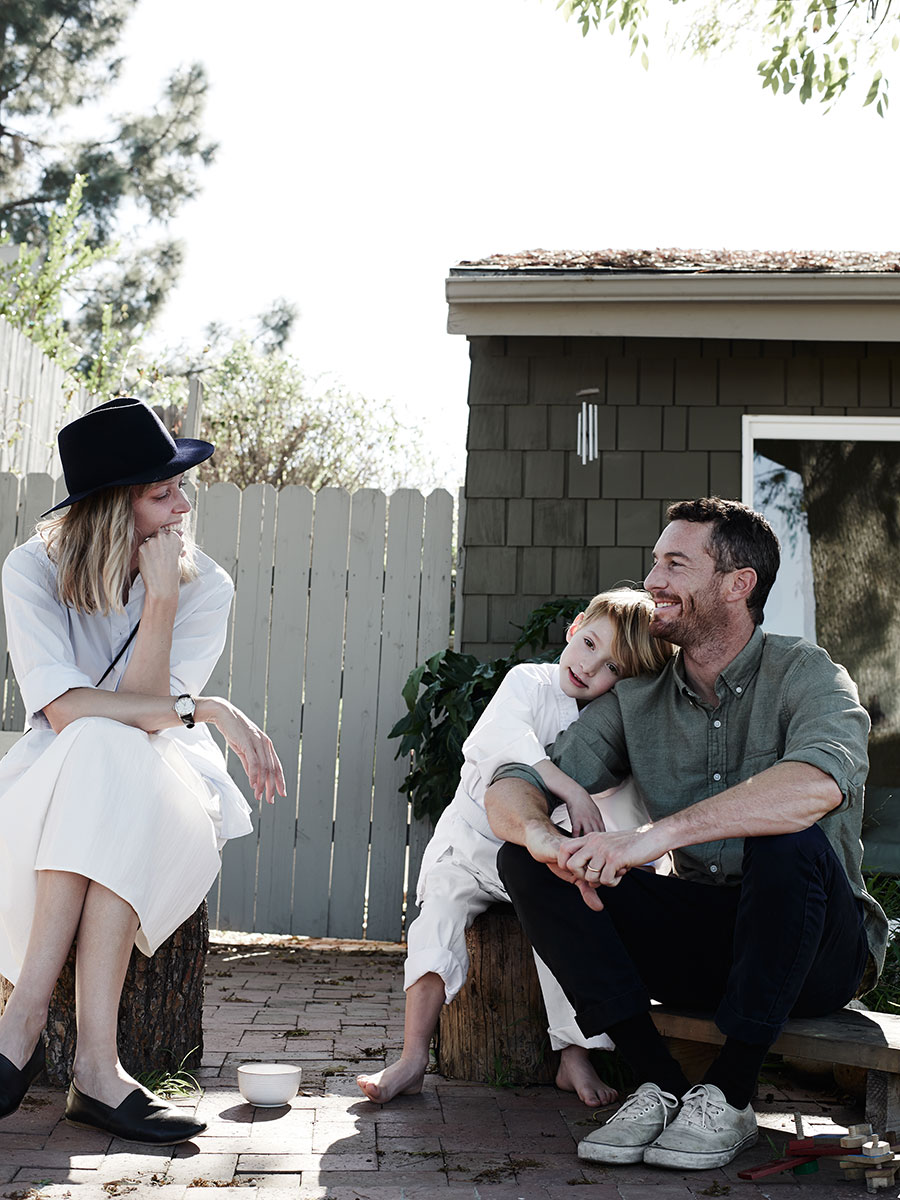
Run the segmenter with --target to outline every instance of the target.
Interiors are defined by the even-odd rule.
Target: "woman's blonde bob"
[[[123,612],[131,581],[131,565],[135,549],[135,530],[133,500],[160,484],[154,483],[106,488],[74,503],[64,510],[38,523],[37,532],[44,541],[49,558],[56,565],[58,597],[65,605],[85,614]],[[186,529],[182,536],[184,551],[180,559],[181,581],[185,582],[197,577],[193,539]]]
[[[649,629],[654,606],[651,596],[644,590],[620,587],[597,595],[591,600],[582,617],[581,623],[585,624],[602,617],[608,617],[612,622],[614,633],[611,651],[625,676],[659,674],[674,652],[674,647],[669,642],[651,636]]]

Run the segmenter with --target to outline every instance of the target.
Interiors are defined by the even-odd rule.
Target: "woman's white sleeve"
[[[521,763],[531,766],[547,758],[546,750],[535,732],[537,721],[537,709],[542,691],[546,691],[528,670],[515,666],[506,676],[462,747],[464,760],[477,770],[484,787],[489,785],[495,772],[500,766],[510,763]]]
[[[13,552],[3,565],[3,596],[9,651],[29,725],[43,708],[71,688],[93,687],[96,682],[77,666],[69,632],[66,610],[56,597],[53,577],[41,567],[40,561],[30,554]]]
[[[209,561],[214,570],[188,585],[183,585],[182,596],[173,631],[171,662],[171,685],[173,694],[189,693],[195,695],[202,692],[223,650],[227,634],[228,618],[234,591],[232,581],[225,571]]]

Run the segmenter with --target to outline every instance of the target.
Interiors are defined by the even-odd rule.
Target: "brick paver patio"
[[[833,1089],[807,1092],[794,1085],[762,1083],[758,1105],[763,1135],[758,1146],[725,1170],[681,1173],[643,1167],[596,1168],[577,1161],[575,1143],[594,1126],[593,1114],[573,1097],[550,1087],[506,1089],[427,1076],[424,1092],[383,1107],[364,1100],[353,1082],[357,1072],[376,1070],[397,1053],[403,1036],[402,946],[296,939],[221,939],[215,942],[209,958],[203,1068],[197,1073],[205,1090],[196,1107],[209,1126],[206,1134],[176,1148],[145,1149],[65,1124],[62,1091],[34,1089],[20,1111],[0,1124],[0,1199],[13,1200],[66,1197],[88,1200],[125,1196],[165,1200],[248,1199],[272,1189],[301,1200],[422,1200],[463,1197],[479,1200],[684,1200],[697,1196],[761,1197],[802,1196],[838,1200],[866,1195],[865,1183],[844,1182],[832,1162],[810,1176],[779,1175],[753,1184],[737,1179],[736,1169],[777,1157],[793,1131],[792,1112],[801,1111],[809,1133],[830,1133],[862,1117],[858,1106],[842,1107]],[[255,1110],[243,1102],[236,1085],[236,1065],[248,1060],[289,1060],[303,1066],[303,1086],[289,1109]]]

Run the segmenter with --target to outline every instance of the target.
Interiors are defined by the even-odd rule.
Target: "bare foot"
[[[618,1092],[606,1084],[599,1076],[591,1063],[588,1052],[584,1047],[569,1045],[561,1051],[560,1063],[555,1081],[558,1088],[568,1091],[574,1091],[582,1102],[590,1107],[602,1107],[610,1104],[618,1098]]]
[[[396,1062],[374,1074],[357,1076],[357,1084],[369,1100],[379,1103],[386,1103],[399,1094],[417,1094],[421,1092],[427,1059],[423,1062],[402,1057]]]

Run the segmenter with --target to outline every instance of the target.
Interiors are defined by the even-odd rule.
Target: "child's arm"
[[[550,791],[565,803],[572,823],[572,831],[575,836],[590,832],[605,832],[605,826],[599,810],[588,792],[547,758],[533,765],[534,769]]]

